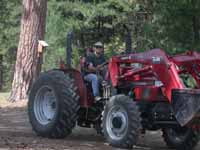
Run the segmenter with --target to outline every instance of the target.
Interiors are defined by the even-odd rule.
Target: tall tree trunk
[[[47,0],[23,0],[23,13],[21,21],[21,27],[20,38],[17,53],[17,58],[15,66],[15,70],[14,77],[12,85],[12,89],[11,94],[9,98],[10,101],[17,101],[27,99],[27,93],[32,83],[36,78],[38,75],[39,70],[38,70],[40,67],[37,50],[38,44],[38,40],[40,40],[44,39],[45,27],[46,18],[47,6]]]

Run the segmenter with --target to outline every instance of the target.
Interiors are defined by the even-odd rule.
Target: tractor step
[[[183,126],[197,122],[194,120],[200,119],[200,89],[175,89],[173,90],[172,91],[172,105],[175,115],[176,118],[180,125]]]

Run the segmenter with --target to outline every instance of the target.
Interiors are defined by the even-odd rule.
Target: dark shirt
[[[95,55],[91,55],[93,56],[90,56],[86,58],[86,62],[89,64],[92,63],[94,67],[98,67],[97,66],[102,64],[105,63],[106,60],[105,59],[103,55],[102,55],[98,57]]]
[[[86,57],[86,61],[81,70],[81,71],[84,76],[90,73],[91,73],[88,69],[89,65],[92,63],[93,66],[96,67],[97,67],[97,66],[102,64],[106,61],[103,55],[102,55],[99,57],[98,57],[95,55],[91,55]]]

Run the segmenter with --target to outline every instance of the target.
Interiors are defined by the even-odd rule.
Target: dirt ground
[[[28,120],[26,106],[26,102],[15,104],[0,104],[0,150],[15,150],[15,149],[19,150],[23,149],[24,150],[33,150],[31,149],[38,150],[103,150],[101,149],[108,150],[119,150],[108,145],[102,137],[97,135],[93,129],[87,129],[76,127],[70,137],[60,140],[55,140],[38,137],[35,134],[32,130]],[[137,146],[134,146],[133,149],[138,150],[168,150],[165,144],[162,139],[160,132],[148,132],[146,135],[141,137]],[[196,150],[200,150],[200,143],[196,149]]]

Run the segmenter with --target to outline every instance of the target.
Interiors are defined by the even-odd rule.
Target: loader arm
[[[120,77],[123,77],[124,73],[122,75],[120,72],[121,68],[120,67],[121,64],[127,64],[138,63],[149,67],[148,69],[154,73],[148,76],[153,77],[160,81],[164,84],[164,94],[168,99],[171,103],[171,91],[174,89],[181,89],[185,88],[179,76],[174,62],[169,60],[169,57],[160,49],[155,49],[150,51],[141,53],[137,53],[128,55],[118,56],[112,57],[112,58],[109,65],[110,75],[113,85],[113,86],[117,86],[120,82]],[[142,76],[140,71],[144,72],[144,67],[138,69],[134,76],[131,73],[130,76],[131,77],[137,76],[136,75]],[[135,70],[137,69],[133,69],[133,71]]]

